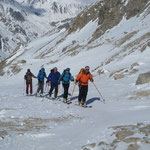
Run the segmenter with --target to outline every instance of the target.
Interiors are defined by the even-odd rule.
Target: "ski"
[[[86,105],[84,106],[77,104],[74,105],[77,106],[84,108],[92,108],[92,105]]]
[[[73,102],[64,102],[63,100],[63,103],[67,104],[71,104]]]
[[[35,94],[32,96],[38,97],[42,97],[43,98],[48,96],[48,94],[41,95],[39,94],[40,95]]]
[[[49,97],[49,95],[47,95],[44,97],[50,100],[61,101],[61,99],[59,98]]]
[[[27,97],[34,96],[36,95],[34,94],[29,94],[31,95],[26,95]]]

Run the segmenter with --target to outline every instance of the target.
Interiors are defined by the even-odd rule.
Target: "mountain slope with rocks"
[[[150,79],[149,67],[150,39],[149,27],[150,25],[150,2],[146,0],[99,0],[86,8],[76,17],[67,29],[62,28],[51,30],[44,35],[20,47],[12,53],[10,57],[0,63],[0,79],[1,83],[0,88],[0,125],[1,129],[0,134],[0,148],[6,150],[11,148],[13,150],[20,149],[43,150],[41,149],[66,150],[95,150],[99,149],[114,150],[149,150],[150,146],[150,122],[149,115],[150,111],[149,107],[150,89],[149,85]],[[105,99],[105,103],[93,84],[89,82],[89,89],[87,99],[87,104],[93,108],[81,108],[75,105],[78,101],[78,86],[76,86],[71,105],[67,105],[59,101],[52,101],[46,98],[28,97],[25,94],[25,84],[23,81],[24,74],[29,67],[36,76],[41,67],[45,68],[47,75],[50,71],[50,69],[57,67],[61,74],[64,69],[70,67],[72,74],[75,78],[80,69],[88,65],[90,66],[90,70],[93,75],[95,84]],[[38,80],[34,79],[33,84],[34,92],[36,92]],[[62,99],[63,88],[60,84],[59,93],[60,99]],[[69,93],[72,94],[74,84],[70,83]],[[49,92],[49,87],[45,86],[45,92]],[[36,1],[33,6],[38,9]],[[23,3],[26,1],[19,1]]]

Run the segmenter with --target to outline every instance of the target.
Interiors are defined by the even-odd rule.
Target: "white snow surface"
[[[0,120],[11,121],[15,118],[19,119],[21,125],[21,120],[32,118],[40,118],[45,119],[62,117],[66,117],[70,115],[75,116],[67,121],[59,122],[53,122],[45,123],[48,127],[39,131],[28,131],[23,135],[17,135],[13,132],[10,131],[9,136],[2,140],[0,140],[0,149],[5,150],[24,150],[28,149],[33,150],[50,150],[48,149],[57,150],[59,149],[64,150],[79,150],[84,145],[95,142],[103,141],[109,141],[110,137],[110,130],[107,129],[112,126],[121,125],[136,124],[137,122],[150,123],[149,116],[150,111],[149,107],[150,103],[148,99],[142,99],[142,101],[134,101],[128,100],[124,93],[125,91],[129,92],[133,90],[135,86],[128,86],[131,81],[130,79],[125,79],[121,82],[117,82],[104,77],[101,80],[98,76],[94,78],[96,84],[106,100],[106,105],[99,99],[100,97],[93,85],[90,82],[89,87],[89,93],[87,99],[87,104],[94,106],[91,108],[81,108],[74,105],[77,101],[77,99],[73,99],[73,103],[69,105],[63,103],[58,101],[53,101],[46,98],[29,97],[25,96],[25,85],[23,81],[22,76],[18,78],[13,77],[10,79],[4,78],[6,79],[1,80],[0,91]],[[34,80],[34,93],[36,90],[38,81]],[[76,87],[74,97],[78,96],[78,87]],[[72,93],[73,86],[73,82],[70,87],[69,93]],[[58,93],[61,95],[63,90],[61,85]],[[72,71],[78,72],[78,68],[77,70],[72,66]],[[38,72],[33,71],[34,75]]]
[[[97,21],[89,22],[84,28],[73,33],[66,37],[60,44],[55,44],[60,40],[64,38],[67,33],[63,30],[54,34],[48,34],[33,41],[25,47],[21,47],[14,56],[7,60],[7,64],[13,60],[14,65],[19,60],[25,59],[28,63],[24,64],[18,64],[22,70],[15,76],[11,71],[11,67],[7,66],[4,70],[6,73],[3,77],[0,77],[0,120],[5,121],[11,121],[20,120],[17,122],[23,126],[23,120],[33,118],[51,119],[72,116],[66,120],[58,122],[56,121],[44,122],[43,124],[46,128],[39,130],[33,130],[18,134],[14,131],[9,130],[9,135],[0,140],[0,149],[5,150],[77,150],[81,150],[83,145],[103,141],[110,142],[114,136],[110,136],[113,131],[109,127],[121,125],[134,125],[140,122],[147,124],[150,124],[150,110],[149,108],[150,104],[149,97],[142,97],[137,100],[136,99],[130,100],[128,97],[129,94],[135,91],[149,90],[149,84],[139,85],[135,85],[139,73],[144,73],[149,71],[150,61],[150,48],[148,47],[142,52],[138,49],[129,55],[130,49],[122,52],[124,46],[148,33],[150,24],[149,19],[150,15],[144,16],[142,15],[138,17],[134,17],[129,20],[123,19],[120,24],[106,32],[104,35],[89,45],[88,42],[92,34],[97,29]],[[45,98],[31,97],[25,95],[25,84],[23,79],[26,71],[29,67],[35,76],[43,65],[48,76],[50,69],[56,66],[61,74],[65,68],[70,67],[72,74],[75,78],[80,69],[88,65],[89,65],[94,78],[94,82],[107,102],[104,104],[99,94],[92,83],[89,83],[89,88],[87,100],[87,104],[93,107],[84,109],[74,105],[77,101],[78,92],[79,90],[77,85],[74,94],[72,104],[67,105],[59,101],[53,101]],[[140,65],[135,67],[139,72],[132,75],[126,74],[125,78],[119,80],[115,80],[109,75],[114,71],[124,68],[130,70],[130,65],[136,62]],[[64,47],[71,46],[73,39],[77,42],[73,45],[75,46],[79,44],[82,46],[76,51],[80,52],[76,55],[71,57],[70,52],[62,52]],[[125,36],[125,32],[130,33],[136,31],[136,34],[119,47],[115,45],[119,40]],[[105,64],[101,67],[105,72],[105,74],[99,76],[96,71],[92,71],[93,70],[101,65],[103,63]],[[149,150],[149,146],[140,143],[140,150]],[[119,150],[125,150],[127,145],[120,143],[117,148]],[[33,88],[35,94],[37,87],[37,80],[33,78]],[[120,54],[107,64],[104,63],[117,53]],[[70,85],[69,93],[71,94],[73,89],[73,82]],[[59,92],[60,96],[63,92],[62,85],[60,85]],[[48,91],[48,87],[44,87],[45,91]],[[127,57],[122,56],[127,53]],[[91,150],[97,150],[95,147]],[[39,57],[44,54],[43,58]],[[49,63],[52,61],[57,63]],[[112,40],[110,43],[108,39]],[[147,38],[143,40],[146,42]],[[143,42],[142,38],[140,42]],[[100,46],[94,46],[98,44]]]

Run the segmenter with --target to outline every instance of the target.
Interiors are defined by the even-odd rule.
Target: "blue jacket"
[[[44,82],[44,78],[47,78],[46,73],[41,71],[42,70],[40,70],[37,76],[37,77],[39,81],[40,82]]]
[[[59,80],[61,81],[62,79],[62,83],[65,84],[69,84],[71,82],[69,81],[74,81],[74,79],[71,74],[72,73],[67,73],[64,71],[60,77]]]
[[[55,72],[51,72],[48,77],[48,80],[55,84],[59,84],[58,83],[60,77],[60,73],[59,72],[53,73]]]

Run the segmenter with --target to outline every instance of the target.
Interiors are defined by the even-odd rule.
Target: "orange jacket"
[[[87,74],[84,72],[80,72],[82,73],[79,73],[76,79],[77,82],[78,80],[80,85],[86,85],[84,86],[88,85],[88,80],[93,81],[93,77],[89,71]]]

